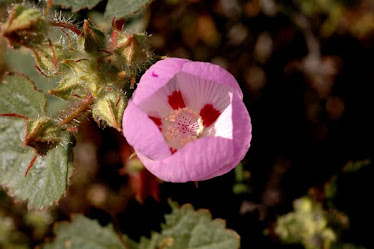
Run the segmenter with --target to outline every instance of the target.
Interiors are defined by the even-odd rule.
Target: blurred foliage
[[[331,209],[325,210],[322,208],[320,204],[314,201],[309,197],[303,197],[294,201],[294,211],[278,218],[275,228],[275,232],[279,237],[282,242],[291,244],[294,243],[300,243],[307,249],[332,249],[339,248],[343,249],[347,248],[360,248],[365,249],[365,247],[354,245],[355,244],[341,242],[339,239],[341,232],[348,227],[348,217],[343,214]]]
[[[172,212],[173,213],[165,215],[166,222],[162,225],[162,229],[161,233],[152,233],[150,240],[144,237],[143,236],[138,244],[130,242],[136,246],[130,248],[145,249],[150,249],[167,248],[174,249],[183,248],[187,249],[200,248],[233,249],[239,249],[240,245],[240,238],[237,233],[232,230],[226,229],[226,225],[224,220],[217,219],[213,220],[209,211],[207,210],[199,210],[195,211],[191,205],[185,205],[179,208],[178,204],[171,202]]]
[[[317,249],[330,248],[330,244],[337,239],[334,232],[328,225],[327,215],[319,205],[307,197],[294,200],[294,211],[278,218],[276,228],[275,226],[275,231],[282,241],[289,243],[300,243],[304,245],[306,249]]]
[[[234,170],[235,172],[235,178],[236,182],[233,186],[233,193],[238,194],[245,194],[250,193],[250,189],[249,186],[248,181],[250,177],[250,172],[243,169],[243,166],[240,162],[240,164],[236,166]]]
[[[51,210],[47,210],[35,212],[25,212],[25,205],[13,203],[10,198],[6,196],[5,192],[0,191],[0,248],[5,249],[28,249],[44,240],[46,236],[50,234],[51,225],[54,221]]]
[[[364,247],[355,245],[351,243],[345,243],[340,240],[341,235],[349,228],[349,217],[336,209],[337,205],[335,204],[338,196],[345,193],[341,193],[342,187],[345,183],[342,179],[358,172],[367,166],[371,165],[371,160],[366,160],[353,162],[353,161],[348,162],[345,166],[324,185],[324,193],[318,193],[318,189],[312,188],[310,192],[312,196],[308,196],[297,199],[293,202],[294,211],[290,213],[278,217],[275,228],[275,232],[279,237],[280,240],[286,243],[301,243],[305,248],[310,249],[360,248],[366,248]],[[324,209],[321,202],[328,204]],[[320,198],[319,202],[316,200]]]
[[[56,238],[51,242],[41,248],[48,249],[62,249],[66,248],[77,249],[99,249],[103,248],[118,249],[125,249],[129,247],[124,246],[120,239],[115,232],[112,226],[102,227],[97,221],[89,219],[83,216],[79,215],[72,218],[71,224],[66,222],[58,224],[54,229],[54,233],[56,234]]]
[[[234,231],[226,229],[224,221],[216,219],[212,221],[210,213],[206,210],[201,210],[195,211],[191,205],[186,205],[179,208],[176,203],[170,203],[172,208],[172,213],[165,216],[166,222],[162,227],[161,233],[153,232],[150,239],[142,237],[139,243],[137,243],[128,238],[116,233],[111,225],[103,228],[97,221],[91,220],[81,215],[73,217],[71,223],[58,224],[55,228],[56,239],[42,248],[48,249],[67,248],[77,249],[80,248],[98,249],[103,248],[133,249],[188,248],[200,248],[204,247],[222,249],[239,249],[239,237]]]

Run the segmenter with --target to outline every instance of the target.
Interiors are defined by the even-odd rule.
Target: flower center
[[[203,121],[200,115],[191,109],[184,107],[185,108],[180,108],[171,112],[170,115],[164,118],[163,126],[162,131],[164,137],[166,141],[172,150],[178,149],[182,147],[186,144],[198,138],[202,133],[204,129]]]

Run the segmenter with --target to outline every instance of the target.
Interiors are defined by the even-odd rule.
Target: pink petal
[[[234,76],[220,66],[209,63],[203,62],[194,62],[190,61],[184,64],[183,63],[182,71],[199,77],[208,80],[214,81],[228,86],[236,90],[242,100],[243,94]]]
[[[174,87],[180,90],[186,104],[186,106],[194,110],[199,114],[201,110],[206,104],[211,104],[216,109],[221,112],[230,104],[230,100],[229,93],[233,92],[232,88],[214,81],[198,77],[198,76],[183,72],[178,72],[180,73],[176,74],[173,83],[177,85]]]
[[[198,181],[207,179],[208,176],[217,171],[217,167],[221,165],[226,165],[230,163],[230,160],[233,156],[233,147],[232,140],[218,137],[205,137],[194,141],[187,144],[176,152],[173,155],[162,160],[153,160],[141,153],[137,153],[138,156],[148,170],[162,180],[172,182],[177,182]]]
[[[158,160],[163,159],[170,156],[171,154],[169,147],[166,143],[159,129],[155,123],[141,110],[130,100],[126,109],[125,110],[123,118],[123,133],[127,140],[129,144],[133,146],[135,150],[140,152],[145,155],[153,159]]]
[[[233,135],[233,147],[234,151],[233,156],[228,164],[224,165],[207,177],[206,179],[208,179],[225,174],[231,170],[240,163],[240,162],[245,156],[249,148],[252,137],[252,129],[251,120],[247,110],[244,104],[241,100],[240,97],[235,94],[232,101],[232,121],[233,129],[232,127]],[[221,126],[225,125],[224,123],[220,124],[218,119],[215,125]],[[219,126],[215,129],[219,130]],[[225,130],[230,130],[226,128]],[[224,114],[220,115],[223,116]]]
[[[170,112],[181,107],[185,106],[183,94],[180,91],[178,82],[177,82],[176,75],[170,79],[150,96],[140,102],[138,106],[145,112],[151,116],[162,117],[169,116]],[[143,81],[142,77],[140,86],[144,84],[148,84],[148,81]]]
[[[140,81],[143,83],[138,85],[136,90],[133,94],[132,98],[135,104],[138,105],[145,99],[152,95],[160,88],[167,84],[169,80],[173,78],[176,73],[180,71],[184,63],[190,62],[186,59],[174,58],[167,58],[158,62],[150,67],[143,75]]]

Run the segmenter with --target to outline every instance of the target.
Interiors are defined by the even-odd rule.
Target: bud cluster
[[[120,131],[123,112],[129,97],[125,95],[132,89],[137,78],[150,65],[153,58],[148,42],[147,34],[128,34],[122,31],[122,21],[113,20],[112,25],[113,29],[111,37],[105,34],[96,25],[85,19],[82,30],[72,24],[61,21],[49,21],[38,9],[28,9],[21,5],[15,5],[11,10],[7,21],[1,28],[3,37],[7,38],[9,46],[16,48],[23,46],[31,49],[34,55],[38,71],[45,77],[60,76],[60,81],[57,87],[49,92],[50,94],[66,100],[82,100],[90,96],[92,100],[90,107],[95,121],[99,124],[104,124],[112,127]],[[63,37],[67,37],[68,43],[61,43],[51,40],[47,32],[54,28],[59,28]]]

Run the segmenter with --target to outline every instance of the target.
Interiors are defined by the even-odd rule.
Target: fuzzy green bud
[[[84,50],[88,53],[97,53],[106,49],[106,41],[104,33],[102,32],[98,29],[92,24],[88,21],[84,20],[83,30],[84,38]]]
[[[11,10],[7,21],[2,27],[2,33],[5,38],[7,38],[9,46],[15,48],[19,48],[20,46],[24,46],[33,48],[41,44],[46,38],[47,33],[48,29],[48,23],[44,15],[37,9],[28,9],[21,5],[15,5]]]
[[[62,130],[51,118],[43,117],[36,120],[28,120],[26,123],[26,136],[24,141],[24,145],[34,148],[36,154],[42,156],[46,155],[48,151],[56,147],[60,143],[61,139]]]
[[[127,103],[125,98],[122,93],[111,88],[109,88],[101,94],[97,99],[92,109],[92,114],[95,121],[99,124],[103,122],[109,126],[114,128],[121,132],[122,128],[122,119],[123,113]]]
[[[149,44],[148,37],[144,34],[126,34],[121,31],[115,30],[118,38],[116,46],[114,48],[113,52],[118,56],[120,61],[125,61],[127,66],[131,68],[137,68],[144,65],[148,63],[152,55]]]

